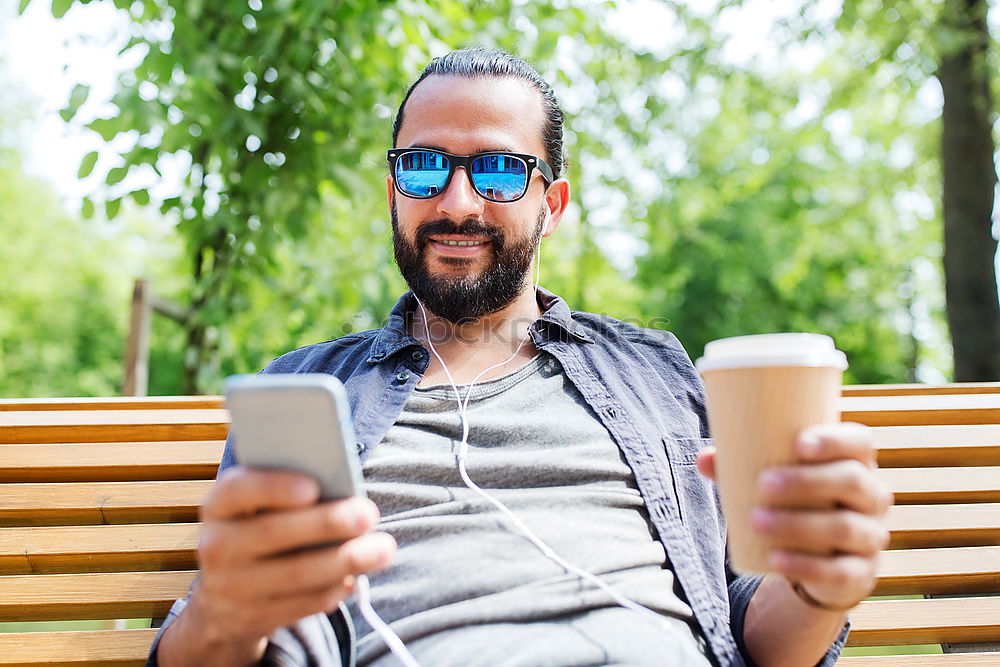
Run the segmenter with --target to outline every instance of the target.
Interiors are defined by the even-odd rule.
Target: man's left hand
[[[773,571],[800,585],[806,595],[831,608],[848,608],[871,594],[876,582],[878,553],[890,543],[884,515],[893,502],[893,495],[876,474],[875,450],[868,429],[862,425],[844,423],[812,427],[802,431],[795,444],[798,463],[765,469],[758,478],[760,505],[751,512],[751,522],[756,531],[771,539],[776,546],[769,554],[769,563]],[[698,464],[701,473],[714,479],[714,448],[700,453]]]

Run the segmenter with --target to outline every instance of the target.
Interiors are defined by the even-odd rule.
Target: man
[[[725,536],[710,478],[714,470],[698,376],[675,338],[592,314],[570,312],[564,301],[532,285],[531,266],[540,241],[554,232],[570,200],[570,184],[561,177],[562,117],[550,87],[525,62],[503,53],[466,49],[433,61],[407,94],[396,117],[387,183],[396,259],[412,291],[399,300],[386,327],[297,350],[272,362],[266,372],[323,372],[338,376],[348,388],[369,498],[317,504],[317,486],[304,476],[242,468],[228,448],[216,488],[204,504],[199,580],[186,600],[177,602],[152,651],[159,664],[396,664],[350,598],[357,574],[372,573],[373,605],[423,665],[831,665],[846,637],[846,611],[873,590],[877,552],[888,543],[883,518],[892,497],[873,475],[874,453],[864,429],[843,425],[808,429],[795,444],[803,464],[768,470],[758,482],[766,505],[753,513],[755,528],[783,546],[770,555],[775,574],[737,577],[725,564]],[[513,522],[471,491],[455,469],[463,428],[451,382],[467,386],[468,473],[569,562],[599,575],[621,594],[659,614],[656,624],[546,557]],[[334,541],[341,545],[302,551],[301,547]]]

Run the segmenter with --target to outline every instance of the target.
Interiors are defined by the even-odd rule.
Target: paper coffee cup
[[[758,476],[763,469],[795,462],[794,443],[799,432],[808,426],[839,421],[838,402],[841,394],[842,372],[848,367],[845,355],[836,349],[831,338],[825,335],[801,333],[780,333],[720,339],[707,344],[704,356],[695,363],[705,383],[710,431],[717,449],[716,474],[728,527],[728,545],[732,566],[739,571],[764,572],[768,570],[767,555],[773,544],[753,530],[749,521],[750,511],[761,505],[757,492]]]

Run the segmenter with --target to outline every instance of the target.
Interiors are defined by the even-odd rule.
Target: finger
[[[715,467],[715,463],[716,447],[707,447],[699,452],[696,459],[697,468],[700,474],[712,480],[716,480]]]
[[[870,595],[876,585],[877,559],[853,555],[821,556],[786,550],[773,550],[768,557],[768,564],[775,571],[790,580],[800,582],[814,598],[831,606],[844,607],[857,603]]]
[[[391,558],[395,546],[391,537],[384,534],[371,534],[355,540],[358,544],[347,543],[341,547],[310,551],[280,558],[257,562],[250,567],[202,570],[197,593],[214,616],[223,615],[227,617],[244,615],[247,609],[269,605],[273,600],[297,596],[308,596],[325,589],[348,585],[354,580],[355,570],[375,570],[385,566]]]
[[[315,504],[319,496],[319,490],[315,480],[306,475],[289,471],[271,470],[236,466],[227,470],[220,476],[201,509],[202,521],[246,517],[265,511],[300,508]]]
[[[365,498],[352,498],[309,506],[303,509],[272,512],[237,521],[216,522],[203,531],[199,545],[199,557],[203,566],[228,566],[317,544],[343,542],[360,535],[374,527],[378,521],[378,510],[374,503]]]
[[[826,463],[775,467],[765,470],[759,478],[758,492],[761,503],[768,506],[800,509],[845,507],[868,515],[883,515],[892,504],[893,497],[887,486],[876,475],[874,471],[857,460],[850,459]]]
[[[297,620],[316,613],[326,612],[334,608],[353,592],[354,578],[348,577],[329,586],[311,591],[258,598],[210,598],[208,591],[203,589],[196,593],[196,598],[208,616],[224,624],[223,635],[231,637],[267,637],[279,628],[293,625]]]
[[[757,532],[769,538],[775,547],[819,554],[849,554],[873,556],[889,544],[889,533],[881,520],[849,510],[821,511],[806,511],[757,508],[750,513],[751,524]]]
[[[268,609],[264,613],[267,618],[269,628],[265,635],[269,635],[279,628],[292,625],[300,619],[318,613],[326,613],[334,609],[352,594],[354,589],[354,577],[343,579],[332,585],[315,590],[270,600],[266,604],[260,605]]]
[[[847,458],[856,460],[871,467],[876,467],[876,452],[869,429],[863,425],[851,423],[838,423],[813,426],[805,429],[800,433],[796,441],[796,452],[802,462],[824,462]]]
[[[254,567],[252,576],[267,583],[273,595],[281,596],[295,594],[302,594],[340,584],[346,578],[382,569],[388,565],[396,551],[396,541],[388,533],[371,533],[345,542],[339,546],[302,552],[288,556],[261,561]]]

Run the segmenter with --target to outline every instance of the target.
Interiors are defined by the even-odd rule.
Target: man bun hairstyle
[[[432,75],[474,78],[511,78],[525,81],[541,94],[544,116],[542,139],[546,150],[545,161],[551,166],[555,178],[559,179],[563,166],[563,114],[552,88],[527,61],[503,51],[476,47],[453,51],[443,56],[432,59],[406,93],[395,117],[392,130],[392,139],[394,147],[403,122],[405,106],[413,91],[420,82]]]

